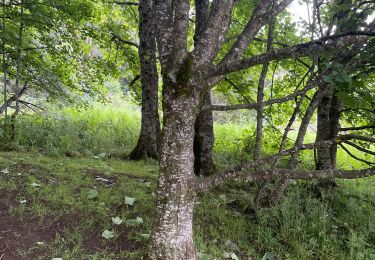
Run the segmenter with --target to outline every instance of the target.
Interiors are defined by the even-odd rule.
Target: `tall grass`
[[[127,104],[117,104],[109,106],[101,104],[96,104],[95,106],[83,109],[71,108],[66,108],[60,111],[55,110],[48,112],[19,117],[17,125],[17,137],[18,145],[27,150],[36,150],[48,154],[83,154],[87,155],[108,154],[125,153],[129,152],[136,143],[140,126],[140,112],[134,107]]]
[[[135,145],[139,134],[140,126],[140,108],[128,102],[116,102],[108,104],[102,104],[98,103],[90,107],[80,109],[72,107],[61,109],[51,108],[46,112],[20,116],[18,117],[16,129],[17,130],[16,141],[19,149],[26,151],[33,150],[52,155],[64,155],[122,156],[130,152]],[[255,139],[255,122],[248,116],[246,119],[232,123],[223,118],[214,124],[215,139],[214,150],[214,160],[219,170],[241,162],[251,160]],[[263,145],[262,153],[266,155],[275,153],[278,149],[281,133],[266,124],[264,128]],[[339,148],[338,155],[338,167],[347,169],[363,167],[367,165],[353,159]],[[302,152],[301,158],[303,168],[314,168],[313,151]],[[310,130],[305,138],[305,142],[313,142],[316,134]],[[371,160],[368,156],[348,147],[353,154]],[[296,131],[291,131],[289,145],[291,145],[296,137]]]

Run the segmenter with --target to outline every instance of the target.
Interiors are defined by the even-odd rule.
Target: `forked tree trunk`
[[[211,110],[205,110],[201,111],[197,117],[195,124],[194,150],[195,160],[194,164],[195,174],[198,175],[206,176],[210,175],[214,173],[214,168],[213,159],[212,155],[214,142],[213,121],[213,116]],[[211,99],[210,92],[207,92],[203,98],[203,103],[207,106],[211,105]]]
[[[141,69],[142,102],[142,114],[140,135],[136,146],[128,157],[133,160],[138,160],[148,158],[146,157],[157,159],[159,158],[158,149],[160,134],[160,123],[158,111],[158,73],[156,63],[156,48],[154,28],[154,13],[152,7],[154,1],[148,0],[141,0],[139,6],[140,19],[139,26],[139,36],[140,40],[139,49],[139,54]]]
[[[178,96],[174,92],[171,87],[166,86],[164,89],[163,106],[163,134],[161,140],[160,163],[160,173],[157,198],[155,220],[149,248],[149,258],[154,259],[173,260],[177,259],[182,260],[186,259],[191,260],[197,259],[193,239],[193,214],[194,202],[196,194],[195,189],[194,160],[193,148],[194,130],[194,125],[199,99],[193,95],[183,95]]]

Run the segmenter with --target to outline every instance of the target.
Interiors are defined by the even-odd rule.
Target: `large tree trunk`
[[[156,159],[159,159],[158,149],[160,134],[160,124],[158,110],[158,73],[156,63],[156,47],[154,29],[154,23],[153,19],[154,13],[152,7],[154,1],[148,0],[141,0],[139,6],[140,19],[139,26],[139,36],[140,40],[139,49],[139,55],[141,67],[142,102],[142,109],[141,132],[136,146],[133,151],[129,154],[130,159],[137,160],[143,159],[148,157]]]
[[[195,159],[194,164],[195,174],[198,175],[208,176],[214,173],[214,167],[212,153],[214,142],[213,119],[212,110],[205,110],[200,112],[196,120],[195,125],[194,150]],[[207,92],[203,98],[203,103],[207,106],[211,105],[211,99],[210,92]]]
[[[330,116],[331,94],[328,94],[323,98],[318,106],[317,113],[317,127],[316,142],[326,141],[327,140],[331,140],[330,121]],[[317,149],[316,169],[331,169],[332,167],[330,152],[330,147],[322,147]]]
[[[317,120],[317,129],[316,142],[319,142],[331,140],[337,137],[339,130],[339,126],[341,103],[337,96],[331,94],[327,94],[322,100],[318,107]],[[328,147],[321,147],[317,149],[316,169],[321,170],[336,169],[337,146],[338,145],[334,144]],[[337,187],[336,183],[334,179],[328,179],[326,180],[320,180],[318,186],[320,188],[327,190]]]
[[[318,107],[317,122],[317,131],[316,142],[328,141],[336,138],[339,130],[339,124],[341,103],[335,95],[329,94],[324,97]],[[316,168],[317,170],[334,169],[336,166],[337,149],[337,145],[333,145],[329,147],[322,147],[317,149],[317,157]]]
[[[198,98],[187,95],[180,95],[179,97],[171,87],[166,86],[164,89],[163,116],[163,132],[161,140],[160,167],[160,173],[157,198],[155,220],[149,248],[149,257],[152,259],[187,259],[192,260],[197,259],[193,239],[193,213],[195,194],[194,156],[193,152],[194,124],[196,117],[197,106],[199,101]]]
[[[213,120],[212,110],[207,110],[200,112],[196,120],[195,125],[194,150],[195,160],[194,164],[195,174],[198,175],[208,176],[214,173],[214,168],[213,157],[212,157],[214,141]],[[196,8],[196,24],[194,37],[194,41],[196,44],[199,40],[204,29],[205,28],[209,13],[209,5],[210,5],[208,0],[195,0]],[[203,96],[203,103],[207,106],[211,105],[211,96],[210,91],[206,91],[208,92]]]

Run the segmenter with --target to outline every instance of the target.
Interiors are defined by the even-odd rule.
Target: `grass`
[[[140,115],[139,111],[136,107],[126,103],[106,105],[104,104],[97,104],[91,107],[79,109],[75,108],[66,108],[60,111],[55,108],[43,113],[37,114],[20,116],[17,122],[17,141],[18,150],[29,151],[35,151],[51,155],[78,155],[82,154],[87,155],[97,155],[104,154],[110,156],[122,156],[130,152],[135,145],[138,137],[138,132],[140,128]]]
[[[108,107],[100,105],[79,111],[73,108],[20,117],[17,126],[16,152],[0,152],[0,206],[5,203],[11,222],[21,225],[14,233],[31,235],[22,240],[27,246],[16,247],[15,254],[22,259],[39,259],[58,257],[65,259],[140,259],[147,245],[147,236],[151,229],[158,172],[156,161],[131,162],[118,159],[129,152],[134,146],[138,136],[140,115],[138,110],[128,104],[116,104]],[[313,182],[293,182],[280,205],[262,210],[255,215],[251,205],[258,185],[238,183],[234,181],[198,196],[195,210],[194,237],[200,259],[224,259],[236,256],[240,259],[270,259],[274,256],[278,259],[375,259],[375,177],[357,180],[339,180],[337,193],[317,192]],[[254,144],[254,125],[248,123],[232,124],[221,121],[215,124],[215,134],[214,159],[218,169],[227,168],[234,164],[251,159],[251,151]],[[275,145],[280,135],[272,129],[265,127],[264,154],[272,153],[278,149]],[[366,168],[364,164],[354,160],[340,149],[338,153],[338,167],[346,169]],[[302,168],[310,169],[314,167],[313,152],[303,152],[301,156]],[[113,231],[114,237],[108,240],[101,237],[104,230]],[[125,205],[125,196],[137,199],[133,206]],[[120,217],[124,222],[120,225],[114,225],[111,217]],[[309,132],[305,142],[314,142],[314,133]],[[349,148],[351,152],[368,160],[373,159]],[[90,199],[88,195],[96,190],[98,195]],[[296,138],[293,131],[290,138]],[[2,251],[0,239],[0,257]]]
[[[37,218],[40,226],[48,226],[54,223],[61,223],[64,230],[51,240],[27,249],[20,250],[16,253],[26,259],[35,257],[36,249],[43,253],[43,258],[61,257],[65,259],[140,259],[147,244],[147,237],[143,234],[149,234],[154,210],[154,196],[159,168],[155,162],[129,162],[116,159],[87,157],[69,158],[61,156],[46,156],[35,153],[0,153],[0,192],[9,206],[11,215],[17,219],[22,219],[26,225],[31,217]],[[275,256],[279,259],[373,259],[375,255],[375,203],[374,178],[351,181],[340,181],[337,193],[317,195],[312,185],[304,182],[294,182],[289,189],[286,197],[278,207],[263,210],[255,217],[251,209],[253,197],[257,188],[255,185],[232,182],[200,195],[195,209],[194,232],[195,240],[201,259],[223,259],[233,253],[241,259],[247,259],[250,255],[254,259],[259,259],[266,254]],[[114,238],[107,240],[100,236],[104,230],[114,231]],[[134,206],[124,205],[124,196],[135,198]],[[111,217],[119,217],[125,221],[119,226],[112,223]],[[99,194],[93,200],[87,197],[91,190],[96,190]],[[98,177],[110,180],[112,185],[106,186]],[[143,222],[138,224],[132,221],[138,217],[142,218]],[[33,183],[40,185],[34,188]],[[19,203],[25,199],[27,203]]]

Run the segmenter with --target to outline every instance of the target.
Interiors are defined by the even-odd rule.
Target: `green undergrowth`
[[[26,259],[32,258],[35,250],[40,249],[44,255],[41,259],[50,259],[57,256],[66,259],[140,259],[146,248],[154,213],[155,192],[158,173],[157,163],[153,161],[133,162],[104,157],[86,157],[68,158],[64,156],[47,156],[35,153],[2,152],[0,156],[0,194],[9,207],[10,214],[28,226],[28,219],[37,217],[40,226],[48,226],[54,223],[60,223],[59,228],[64,230],[52,240],[37,244],[31,250],[17,250],[18,255]],[[264,209],[255,214],[252,208],[253,197],[257,189],[256,185],[232,182],[198,196],[194,222],[194,235],[198,253],[201,259],[251,259],[308,259],[375,259],[375,178],[368,178],[359,180],[338,181],[337,192],[317,192],[313,182],[293,182],[281,204],[271,209]],[[117,217],[123,221],[117,226],[112,219]],[[102,236],[106,229],[112,237],[107,239]],[[93,241],[97,241],[94,246],[89,244]],[[130,203],[134,197],[134,204]]]
[[[60,110],[56,108],[40,113],[19,116],[16,125],[16,136],[15,145],[18,151],[35,151],[51,155],[69,155],[67,156],[91,155],[122,156],[130,152],[136,143],[140,126],[140,114],[138,110],[135,106],[125,103],[121,104],[95,104],[95,106],[84,108],[77,108],[71,107]]]

